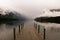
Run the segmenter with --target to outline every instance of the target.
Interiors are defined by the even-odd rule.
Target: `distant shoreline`
[[[40,22],[47,22],[56,23],[60,23],[60,16],[56,16],[58,17],[39,17],[34,19],[35,21]]]

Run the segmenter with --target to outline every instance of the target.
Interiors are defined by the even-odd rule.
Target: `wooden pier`
[[[20,30],[19,28],[20,31],[19,30],[20,34],[19,32],[18,35],[17,34],[14,40],[43,40],[43,39],[36,29],[33,24],[31,25],[24,24],[24,27]],[[21,26],[19,26],[20,29]]]

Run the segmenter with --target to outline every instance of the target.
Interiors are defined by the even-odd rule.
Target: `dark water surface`
[[[44,23],[36,22],[37,25],[40,25],[40,33],[42,36],[43,38],[44,33],[43,35],[44,31],[44,27],[46,29],[45,34],[45,40],[60,40],[60,24],[54,23]]]
[[[18,32],[18,27],[20,24],[24,22],[25,21],[11,21],[9,22],[0,22],[0,40],[13,40],[13,29],[15,26],[16,30],[16,35]]]
[[[13,40],[13,29],[15,26],[16,30],[16,34],[18,34],[18,27],[21,23],[25,23],[26,24],[30,27],[31,26],[33,26],[34,21],[32,20],[28,21],[25,21],[27,22],[21,21],[16,21],[8,22],[4,22],[0,23],[0,40]],[[43,28],[47,29],[46,30],[45,34],[46,32],[46,40],[60,40],[60,24],[54,23],[42,23],[36,22],[39,26],[40,24],[40,32],[43,37]]]

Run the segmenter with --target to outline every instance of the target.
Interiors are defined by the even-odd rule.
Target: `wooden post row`
[[[19,32],[20,34],[21,27],[19,24]]]
[[[44,40],[45,40],[45,35],[46,29],[44,27]]]
[[[25,24],[21,24],[21,29],[23,29],[24,25]]]
[[[15,31],[16,31],[14,27],[13,29],[13,32],[14,40],[16,40],[16,36],[15,33],[16,35]]]
[[[38,34],[40,31],[40,25],[38,25]]]

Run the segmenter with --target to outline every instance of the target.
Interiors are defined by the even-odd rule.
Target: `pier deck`
[[[24,24],[24,26],[20,33],[17,35],[16,40],[43,40],[41,36],[37,31],[33,25],[30,25]]]

